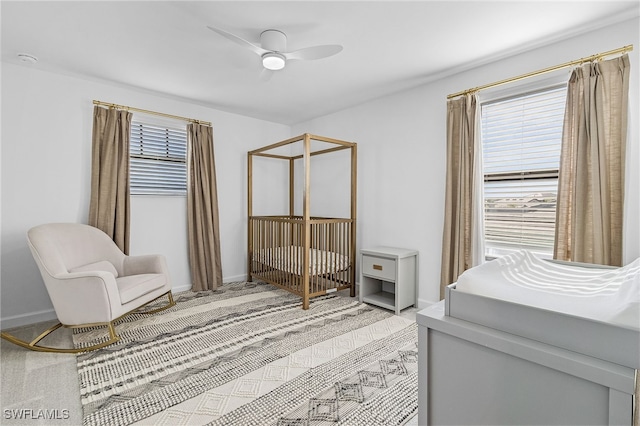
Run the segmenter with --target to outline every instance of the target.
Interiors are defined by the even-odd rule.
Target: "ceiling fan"
[[[280,70],[284,68],[288,60],[312,60],[325,58],[336,54],[342,51],[343,47],[339,45],[319,45],[288,52],[286,51],[287,37],[285,33],[279,30],[271,29],[263,31],[260,36],[260,46],[257,46],[252,43],[222,29],[210,26],[206,26],[211,30],[221,35],[238,44],[250,49],[261,57],[264,69],[268,73],[267,78],[274,71]]]

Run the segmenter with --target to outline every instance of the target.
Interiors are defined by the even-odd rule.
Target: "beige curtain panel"
[[[129,254],[130,215],[129,184],[129,144],[132,114],[127,111],[94,106],[94,111],[92,137],[92,154],[91,191],[88,224],[100,229],[112,238],[117,245],[125,254]]]
[[[627,54],[616,59],[586,64],[577,68],[573,71],[569,81],[563,133],[556,216],[555,259],[618,266],[622,265],[625,158],[627,127],[627,113],[630,66]]]
[[[211,126],[192,123],[188,125],[188,147],[187,151],[188,181],[187,201],[189,253],[189,257],[193,291],[214,290],[222,283],[222,274],[220,249],[216,175],[215,170],[213,138],[213,130]]]
[[[476,121],[477,99],[475,95],[467,95],[447,102],[447,164],[445,210],[441,270],[440,299],[444,298],[444,291],[445,287],[456,281],[458,276],[467,269],[474,265],[473,253],[474,235],[475,231],[474,226],[474,203],[478,196],[477,191],[477,180],[481,173],[477,170],[478,162]]]

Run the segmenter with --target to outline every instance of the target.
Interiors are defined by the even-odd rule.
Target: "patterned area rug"
[[[184,292],[173,295],[178,305],[154,315],[133,314],[124,318],[116,327],[122,341],[103,349],[77,355],[84,425],[168,424],[173,425],[402,425],[417,414],[417,327],[412,321],[335,294],[312,299],[310,309],[303,311],[300,298],[265,283],[232,283],[224,285],[214,292]],[[106,337],[103,329],[76,329],[74,340],[76,347],[84,347]]]

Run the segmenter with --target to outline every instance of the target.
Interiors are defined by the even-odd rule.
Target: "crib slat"
[[[353,244],[351,240],[353,221],[346,219],[322,218],[313,218],[307,223],[300,217],[291,217],[276,216],[272,217],[250,217],[251,243],[254,252],[250,254],[250,271],[251,275],[300,295],[316,296],[334,289],[349,288],[356,284],[352,280],[354,264],[352,253]]]

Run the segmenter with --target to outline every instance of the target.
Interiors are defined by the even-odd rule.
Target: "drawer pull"
[[[382,271],[383,269],[382,265],[373,264],[373,268],[374,270],[378,270]]]

